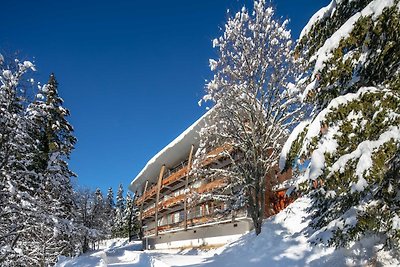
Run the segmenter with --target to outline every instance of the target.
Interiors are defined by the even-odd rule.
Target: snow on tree
[[[126,203],[125,199],[123,195],[124,191],[121,183],[118,188],[116,199],[115,212],[115,217],[114,226],[112,231],[114,237],[124,237],[125,235],[124,224],[124,215],[126,207]]]
[[[28,61],[21,62],[17,59],[7,60],[0,54],[0,206],[0,265],[5,266],[38,265],[40,252],[36,252],[34,238],[40,228],[44,214],[40,211],[41,203],[35,192],[41,189],[41,183],[37,174],[32,169],[34,155],[36,146],[32,137],[29,133],[30,123],[26,116],[24,107],[27,100],[23,97],[27,91],[26,75],[29,70],[35,70],[34,65]]]
[[[400,64],[400,38],[399,34],[400,22],[400,5],[398,0],[371,0],[365,1],[333,0],[328,6],[323,8],[314,15],[302,32],[297,48],[298,59],[306,69],[306,77],[298,83],[298,88],[304,88],[302,98],[306,101],[315,103],[314,112],[309,120],[302,123],[289,139],[291,148],[286,150],[281,158],[290,160],[285,165],[291,164],[295,160],[309,162],[304,174],[299,177],[299,187],[314,188],[310,193],[314,200],[313,226],[316,230],[313,238],[318,242],[322,241],[335,246],[345,246],[368,235],[376,235],[389,248],[399,246],[400,236],[399,218],[400,214],[399,201],[400,195],[398,157],[400,150]]]
[[[39,194],[42,201],[42,210],[48,215],[45,221],[41,236],[42,243],[41,250],[45,255],[43,258],[43,265],[54,263],[59,255],[63,255],[70,256],[74,254],[76,248],[71,240],[75,234],[74,215],[75,206],[74,208],[73,192],[71,178],[76,175],[69,169],[67,161],[74,147],[76,139],[73,135],[73,129],[67,120],[70,112],[62,106],[63,101],[58,94],[58,84],[53,73],[51,74],[48,83],[41,87],[39,93],[42,99],[38,99],[31,104],[27,109],[28,115],[35,126],[34,133],[36,137],[38,150],[36,154],[36,159],[34,168],[41,178],[42,182],[42,189]]]
[[[114,194],[111,186],[108,190],[107,193],[107,197],[105,201],[105,215],[107,219],[107,229],[109,229],[111,234],[111,229],[113,228],[115,216],[115,209]]]
[[[108,218],[106,213],[105,206],[105,202],[103,198],[103,194],[99,188],[97,188],[94,194],[94,199],[93,210],[91,211],[92,215],[92,227],[98,230],[99,234],[100,233],[97,239],[105,239],[109,234],[110,233],[108,228],[107,227]]]
[[[298,91],[293,83],[295,72],[290,30],[287,29],[288,20],[281,22],[274,18],[274,9],[263,0],[253,2],[254,6],[252,13],[244,7],[226,22],[223,34],[212,42],[218,53],[218,60],[210,59],[210,68],[214,73],[214,77],[207,85],[206,89],[207,93],[202,100],[212,100],[215,104],[211,113],[210,123],[201,132],[202,141],[198,156],[205,156],[208,148],[227,144],[233,148],[225,151],[233,163],[229,169],[211,169],[214,174],[221,177],[229,177],[230,181],[224,192],[229,192],[231,201],[230,208],[235,209],[245,205],[253,221],[256,231],[256,235],[260,233],[265,208],[266,192],[270,192],[276,181],[276,169],[282,144],[287,135],[290,128],[296,123],[301,111]],[[266,210],[270,210],[269,203]]]
[[[76,206],[76,211],[77,215],[76,218],[79,225],[79,237],[80,247],[82,252],[86,252],[92,249],[96,249],[96,243],[101,240],[108,238],[110,236],[110,232],[107,214],[106,215],[105,208],[105,202],[103,198],[103,195],[100,189],[96,189],[94,192],[89,189],[83,189],[81,188],[74,192],[74,199]]]
[[[126,233],[128,237],[129,241],[132,241],[133,236],[139,234],[139,230],[140,230],[138,217],[137,215],[138,209],[135,204],[135,198],[131,196],[131,195],[128,191],[126,198],[126,207],[124,215],[125,226],[126,228]]]
[[[72,187],[70,183],[71,173],[66,162],[73,147],[75,140],[71,133],[72,129],[65,119],[69,112],[61,106],[62,100],[58,97],[55,79],[50,81],[48,85],[41,87],[39,96],[33,102],[25,96],[34,95],[37,91],[31,86],[35,85],[34,79],[26,77],[28,70],[35,70],[34,65],[28,61],[21,62],[17,59],[6,62],[0,55],[0,176],[0,266],[44,266],[54,264],[60,254],[71,256],[75,253],[75,238],[76,226],[73,222],[75,209],[72,198]]]

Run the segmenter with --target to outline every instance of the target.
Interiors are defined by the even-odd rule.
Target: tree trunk
[[[132,240],[132,213],[131,211],[129,215],[128,226],[128,234],[129,242],[133,241]]]

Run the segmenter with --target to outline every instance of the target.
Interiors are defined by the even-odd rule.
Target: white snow
[[[375,238],[366,238],[354,244],[348,249],[343,248],[336,250],[334,248],[311,244],[312,237],[309,226],[310,218],[307,209],[311,207],[312,203],[310,199],[302,196],[279,214],[265,221],[260,235],[256,237],[253,231],[244,235],[238,240],[223,247],[206,251],[197,249],[175,250],[140,251],[141,247],[138,242],[129,243],[122,240],[113,240],[102,246],[100,250],[83,255],[77,258],[62,258],[56,267],[89,266],[137,266],[142,267],[149,266],[158,267],[181,266],[215,267],[232,266],[248,266],[259,267],[272,266],[276,267],[299,266],[365,266],[377,259],[382,266],[399,266],[400,262],[387,251],[379,250],[380,244]],[[342,227],[347,224],[353,224],[352,212],[342,223],[334,222],[336,226]]]
[[[218,63],[217,61],[213,59],[209,59],[209,64],[211,71],[214,71],[217,67]]]
[[[389,130],[382,134],[378,140],[368,140],[359,144],[356,150],[342,156],[333,164],[329,171],[330,173],[329,177],[335,172],[339,171],[343,172],[347,164],[351,161],[357,160],[356,170],[356,174],[358,178],[357,182],[351,185],[351,192],[362,191],[368,184],[364,177],[366,172],[372,167],[372,155],[375,150],[391,139],[400,143],[400,131],[398,127],[390,127]],[[318,178],[323,172],[325,168],[325,153],[335,153],[337,146],[335,135],[340,135],[339,129],[339,125],[335,125],[329,127],[320,139],[316,148],[312,153],[311,160],[307,171],[300,180],[310,179],[313,180]],[[328,106],[319,113],[311,123],[307,122],[308,128],[303,144],[299,154],[302,155],[308,150],[312,139],[320,135],[323,122],[326,120],[326,116],[334,109],[341,105],[357,99],[367,92],[376,92],[379,90],[374,87],[363,87],[356,92],[340,96],[332,100]],[[347,117],[354,127],[357,120],[362,115],[351,111]],[[358,123],[363,128],[368,121],[364,120]],[[293,142],[290,137],[287,142],[288,144]],[[286,153],[288,149],[285,144],[284,148]],[[380,89],[381,92],[386,89]],[[281,156],[283,161],[285,158]]]
[[[317,85],[318,84],[316,79],[314,80],[309,84],[306,87],[300,98],[302,99],[300,100],[304,102],[305,99],[307,99],[307,97],[310,91],[316,89]]]
[[[310,61],[315,61],[315,65],[313,73],[313,77],[324,67],[326,62],[332,57],[332,51],[338,47],[341,40],[348,37],[353,29],[355,23],[362,17],[372,16],[373,21],[380,16],[383,12],[384,8],[392,6],[395,2],[392,0],[374,0],[367,5],[362,11],[356,13],[343,24],[331,37],[327,39],[322,47],[320,47],[316,54],[311,57]],[[331,3],[331,4],[336,1],[334,0]]]
[[[30,69],[29,68],[34,71],[36,71],[36,70],[33,63],[29,61],[25,61],[24,60],[23,65],[26,69]]]
[[[358,182],[351,186],[351,192],[361,191],[367,186],[367,182],[364,178],[364,172],[368,171],[372,166],[372,155],[375,150],[384,144],[390,141],[391,139],[395,141],[400,142],[400,131],[399,127],[391,126],[387,131],[381,134],[378,140],[367,140],[360,143],[357,148],[352,153],[346,154],[342,156],[332,165],[331,169],[331,173],[338,171],[344,171],[345,166],[347,165],[350,160],[358,160],[356,167],[356,174],[359,178]]]
[[[293,142],[297,139],[298,135],[303,131],[305,127],[307,127],[310,121],[309,120],[305,120],[305,121],[300,122],[293,130],[289,136],[283,147],[281,151],[279,162],[279,167],[282,171],[285,166],[287,157]]]
[[[306,134],[300,154],[303,154],[306,150],[312,139],[320,134],[322,123],[325,119],[325,116],[331,111],[336,108],[340,105],[345,104],[349,102],[359,98],[364,94],[368,92],[375,92],[379,90],[374,87],[362,87],[355,93],[349,93],[345,95],[340,96],[332,100],[327,107],[320,112],[313,121],[309,124],[307,134]]]
[[[332,16],[334,12],[336,9],[336,0],[332,0],[330,4],[327,6],[322,8],[314,14],[306,25],[301,32],[299,38],[300,40],[306,35],[309,33],[313,25],[323,18],[330,16]]]
[[[392,228],[395,230],[399,230],[400,228],[400,218],[395,214],[392,219]]]

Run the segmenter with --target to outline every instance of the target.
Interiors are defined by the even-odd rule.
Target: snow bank
[[[152,266],[150,259],[147,254],[143,254],[141,250],[141,242],[138,241],[129,243],[126,239],[112,239],[104,241],[100,244],[100,250],[95,251],[84,254],[78,257],[74,258],[61,257],[55,266],[56,267],[72,267],[76,266],[83,267],[96,267],[119,266],[131,264],[128,266],[136,266],[141,267]]]
[[[365,266],[376,261],[383,266],[400,266],[400,262],[394,257],[390,251],[379,250],[381,247],[375,237],[365,238],[346,249],[336,249],[319,245],[312,245],[313,231],[309,226],[311,219],[307,210],[312,206],[312,202],[307,196],[298,199],[279,214],[268,219],[264,222],[261,234],[256,237],[254,231],[243,236],[236,241],[223,247],[206,251],[193,249],[183,250],[140,251],[140,242],[129,243],[125,241],[109,241],[103,244],[103,249],[95,252],[86,254],[74,259],[64,259],[55,266],[64,267],[81,266],[85,267],[94,266],[98,267],[109,266],[136,266],[141,267],[150,266],[157,267],[180,266],[216,267],[231,266],[246,266],[259,267],[272,266],[276,267],[299,266]],[[347,225],[351,223],[351,213],[346,220]],[[322,235],[321,231],[314,234]]]
[[[372,237],[363,239],[347,249],[343,248],[336,250],[331,247],[327,247],[320,245],[312,245],[309,237],[313,230],[308,227],[311,219],[306,209],[311,207],[312,203],[310,199],[306,197],[302,197],[294,202],[287,208],[277,215],[266,220],[263,226],[261,234],[257,238],[253,232],[249,233],[234,243],[227,245],[220,254],[208,259],[202,264],[194,265],[195,266],[219,267],[224,266],[248,266],[259,267],[272,266],[276,267],[299,266],[367,266],[377,260],[383,266],[399,266],[400,262],[392,256],[390,251],[379,251],[379,241]]]

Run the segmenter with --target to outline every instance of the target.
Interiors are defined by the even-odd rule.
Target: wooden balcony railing
[[[201,166],[204,167],[219,159],[224,156],[222,152],[225,151],[230,151],[232,150],[232,146],[228,144],[225,145],[217,148],[209,152],[206,157],[201,163]],[[161,188],[160,190],[185,177],[187,170],[187,165],[184,165],[184,166],[164,179],[162,181]],[[141,197],[137,198],[136,203],[137,206],[155,196],[157,192],[157,185],[153,185],[152,187],[145,192],[144,193]]]
[[[208,153],[205,159],[201,162],[201,166],[204,167],[208,165],[225,156],[222,152],[226,151],[231,152],[233,148],[230,144],[226,144],[213,150]]]
[[[222,179],[215,180],[200,187],[194,190],[196,191],[196,192],[200,194],[212,191],[213,190],[224,187],[227,185],[227,179],[224,178]]]
[[[202,186],[198,188],[191,190],[193,191],[201,194],[202,193],[209,192],[216,189],[226,186],[227,182],[226,179],[219,179],[214,181],[213,181]],[[180,194],[180,195],[173,197],[167,199],[159,203],[159,211],[175,206],[180,203],[184,202],[185,196],[185,194]],[[143,219],[149,217],[150,217],[155,214],[156,209],[154,207],[144,211],[142,217]]]

